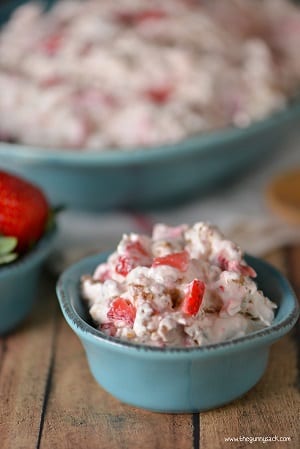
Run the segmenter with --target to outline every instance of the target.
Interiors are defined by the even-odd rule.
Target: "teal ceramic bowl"
[[[248,261],[258,273],[257,281],[259,286],[278,306],[276,317],[271,327],[253,333],[241,338],[221,343],[198,348],[159,348],[130,343],[105,335],[93,327],[81,297],[79,288],[81,275],[92,272],[98,264],[106,259],[107,255],[100,255],[87,258],[72,266],[63,273],[58,282],[57,293],[62,311],[67,322],[82,342],[92,375],[103,388],[120,400],[135,406],[161,412],[194,412],[214,408],[227,403],[242,395],[254,386],[262,376],[266,368],[270,346],[292,328],[299,315],[298,303],[288,283],[278,271],[263,261],[250,257]]]
[[[146,209],[156,207],[171,206],[219,187],[234,176],[240,176],[245,170],[255,166],[266,156],[275,151],[277,147],[281,147],[290,128],[298,126],[300,118],[300,102],[299,99],[283,111],[245,129],[230,128],[193,137],[174,144],[158,147],[127,150],[104,151],[99,153],[84,151],[68,151],[62,148],[53,150],[16,144],[0,143],[0,167],[17,173],[39,185],[47,194],[52,204],[63,204],[69,208],[99,211],[121,208]],[[0,9],[0,25],[6,21],[14,8],[26,0],[9,1],[5,8]],[[54,1],[43,1],[49,7]]]
[[[254,167],[281,146],[290,130],[300,122],[300,102],[297,102],[284,111],[245,129],[232,128],[188,139],[173,145],[145,149],[106,151],[95,153],[84,151],[78,152],[63,150],[51,150],[44,148],[36,148],[14,144],[0,143],[0,167],[19,174],[37,184],[46,192],[52,204],[64,204],[67,208],[101,211],[122,208],[148,209],[175,205],[197,196],[206,194],[209,190],[220,188],[224,183]]]
[[[16,262],[0,267],[0,335],[3,335],[15,329],[17,325],[23,321],[30,312],[35,301],[39,278],[43,263],[51,251],[55,239],[56,231],[54,230],[45,235],[34,248],[26,255]]]

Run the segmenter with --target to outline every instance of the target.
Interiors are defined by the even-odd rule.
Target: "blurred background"
[[[59,257],[56,270],[89,253],[113,248],[124,232],[150,233],[154,223],[163,222],[173,225],[203,221],[213,222],[249,252],[260,255],[274,248],[300,240],[299,219],[300,171],[283,181],[284,187],[292,182],[293,187],[283,201],[273,184],[277,177],[300,166],[300,105],[299,101],[300,69],[300,11],[295,3],[285,0],[233,0],[204,2],[179,0],[153,1],[124,0],[117,2],[89,0],[83,1],[35,2],[0,0],[0,167],[23,175],[43,187],[53,205],[63,205],[65,209],[60,216]]]

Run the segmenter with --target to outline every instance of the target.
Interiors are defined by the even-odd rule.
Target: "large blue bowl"
[[[39,185],[46,192],[52,204],[63,204],[67,207],[72,208],[100,211],[117,208],[136,208],[141,209],[153,207],[171,206],[196,195],[205,194],[208,190],[218,188],[226,181],[250,168],[282,145],[290,129],[299,123],[300,113],[300,103],[296,103],[284,111],[245,129],[229,129],[188,139],[173,145],[130,151],[106,151],[96,154],[83,151],[79,153],[65,150],[48,150],[44,148],[35,148],[23,145],[0,143],[0,167],[17,173]]]
[[[225,181],[249,168],[282,145],[286,136],[291,128],[298,125],[300,118],[300,102],[296,101],[283,111],[252,125],[245,129],[230,128],[190,138],[174,144],[152,148],[143,148],[132,150],[103,151],[98,153],[85,151],[76,152],[63,149],[50,150],[46,148],[37,148],[19,144],[0,143],[0,167],[18,173],[40,185],[47,194],[52,204],[63,204],[68,207],[92,210],[104,210],[116,208],[141,208],[171,206],[181,201],[206,192],[221,185]],[[26,0],[18,0],[9,3],[5,9],[0,10],[0,24],[6,21],[13,8]],[[51,5],[54,1],[46,1],[47,5]]]
[[[80,294],[80,277],[84,274],[93,272],[98,263],[105,261],[107,254],[84,259],[66,270],[60,278],[57,287],[57,293],[62,311],[67,322],[80,339],[84,347],[91,372],[96,380],[103,388],[122,401],[139,407],[162,412],[191,412],[211,409],[225,404],[242,395],[255,385],[262,376],[266,368],[270,346],[292,328],[299,315],[299,305],[288,283],[279,272],[268,264],[258,259],[248,257],[248,262],[258,273],[257,281],[260,289],[279,306],[273,324],[269,327],[234,340],[197,348],[159,348],[134,344],[107,336],[93,327]]]
[[[17,325],[23,321],[30,312],[36,299],[38,283],[43,263],[51,251],[53,247],[56,231],[54,230],[47,233],[30,252],[19,260],[10,264],[4,266],[0,266],[0,335],[5,334],[15,329]]]

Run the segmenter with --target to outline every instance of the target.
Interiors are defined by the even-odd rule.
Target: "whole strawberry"
[[[29,250],[41,237],[45,231],[50,213],[50,209],[49,204],[45,196],[41,190],[29,182],[15,175],[0,170],[0,235],[5,236],[13,237],[18,240],[14,251],[20,254]]]

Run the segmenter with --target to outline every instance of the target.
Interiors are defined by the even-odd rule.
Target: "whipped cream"
[[[259,290],[254,280],[256,274],[253,268],[246,263],[241,250],[235,243],[225,238],[218,228],[207,223],[200,222],[191,226],[185,225],[170,227],[164,224],[157,224],[153,230],[152,237],[133,233],[124,235],[117,248],[108,258],[106,262],[100,264],[92,274],[84,275],[81,280],[81,290],[83,298],[88,302],[90,315],[101,331],[108,335],[138,343],[162,347],[166,346],[189,347],[206,345],[236,338],[270,325],[273,321],[276,305]]]

